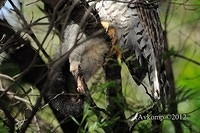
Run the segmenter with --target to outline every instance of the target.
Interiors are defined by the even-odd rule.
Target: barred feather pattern
[[[167,92],[169,88],[169,84],[166,77],[166,73],[163,59],[164,47],[163,33],[160,22],[157,10],[158,4],[153,0],[127,0],[115,1],[104,0],[96,2],[95,7],[99,14],[101,21],[105,21],[111,23],[109,24],[117,29],[118,44],[122,51],[127,51],[128,49],[129,53],[135,53],[137,59],[140,65],[143,66],[147,65],[147,71],[149,79],[150,84],[152,89],[152,96],[156,99],[166,99],[167,95]],[[130,70],[133,69],[133,66],[128,66]]]

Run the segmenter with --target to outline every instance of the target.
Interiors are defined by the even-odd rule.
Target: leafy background
[[[186,120],[192,121],[187,125],[193,127],[197,131],[191,131],[185,126],[185,132],[199,132],[200,122],[199,118],[200,112],[199,108],[200,106],[200,78],[200,68],[199,64],[200,60],[200,36],[199,32],[200,26],[200,13],[199,15],[200,9],[200,0],[193,0],[187,1],[181,0],[179,1],[171,1],[172,5],[171,6],[171,10],[169,14],[169,18],[167,24],[167,29],[169,45],[171,50],[175,56],[172,56],[173,65],[175,80],[177,91],[177,99],[179,99],[178,109],[179,113],[187,114]],[[166,16],[165,12],[161,12],[161,19],[163,23]],[[181,55],[188,58],[188,59],[180,58],[175,54]],[[162,7],[165,8],[166,4],[167,3],[163,3]],[[167,124],[165,128],[171,130]],[[189,59],[193,60],[194,62],[190,61]]]

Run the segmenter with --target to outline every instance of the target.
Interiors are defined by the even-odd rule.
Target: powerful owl
[[[150,84],[151,96],[155,99],[165,99],[167,96],[167,92],[169,88],[169,84],[166,77],[166,73],[163,56],[164,54],[164,43],[163,32],[160,21],[158,11],[157,12],[158,5],[156,1],[152,0],[103,0],[99,1],[88,1],[89,5],[94,8],[97,12],[102,24],[105,28],[112,41],[112,44],[115,45],[120,52],[120,59],[124,60],[133,78],[137,84],[141,84],[147,72]],[[94,63],[90,65],[91,56],[86,56],[87,59],[83,58],[91,47],[97,50],[99,46],[101,46],[100,54],[97,56],[101,56],[99,60],[94,56],[96,61],[100,61],[101,64],[103,58],[101,58],[108,50],[104,46],[105,43],[100,39],[94,37],[94,39],[85,43],[77,48],[72,52],[70,56],[71,64],[71,72],[77,72],[82,63],[83,68],[83,72],[87,70],[86,66],[90,68],[95,68]],[[93,42],[100,42],[100,45],[97,45]],[[81,63],[81,61],[87,60],[89,62]],[[79,90],[82,90],[80,85]],[[100,63],[94,62],[98,65]],[[102,50],[105,50],[104,53]],[[93,40],[97,39],[97,41]],[[87,50],[87,46],[89,46]]]

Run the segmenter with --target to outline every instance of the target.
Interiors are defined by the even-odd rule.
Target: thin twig
[[[62,0],[58,2],[53,10],[53,14],[51,18],[49,27],[47,32],[41,44],[42,47],[44,44],[47,39],[47,38],[49,35],[54,26],[56,19],[57,12],[59,8],[63,3],[64,5],[64,1]]]
[[[16,95],[17,94],[9,91],[8,91],[6,92],[7,96],[11,96],[10,97],[23,102],[31,105],[31,103],[27,100],[24,98],[22,98]],[[1,92],[5,92],[5,89],[1,88],[0,89]]]
[[[198,62],[189,58],[179,54],[172,54],[176,57],[178,57],[186,60],[195,64],[196,65],[200,66],[200,62]]]
[[[44,55],[48,60],[50,62],[53,60],[51,58],[44,49],[39,41],[32,30],[29,26],[28,22],[26,20],[22,14],[12,1],[13,0],[8,0],[14,9],[14,10],[19,16],[23,22],[28,31],[27,32],[35,42],[39,49],[40,50],[41,50]]]

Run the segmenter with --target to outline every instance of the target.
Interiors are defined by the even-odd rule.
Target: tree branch
[[[200,66],[200,62],[196,61],[182,55],[178,54],[174,53],[176,54],[172,54],[176,57],[178,57],[186,60],[196,65]]]

